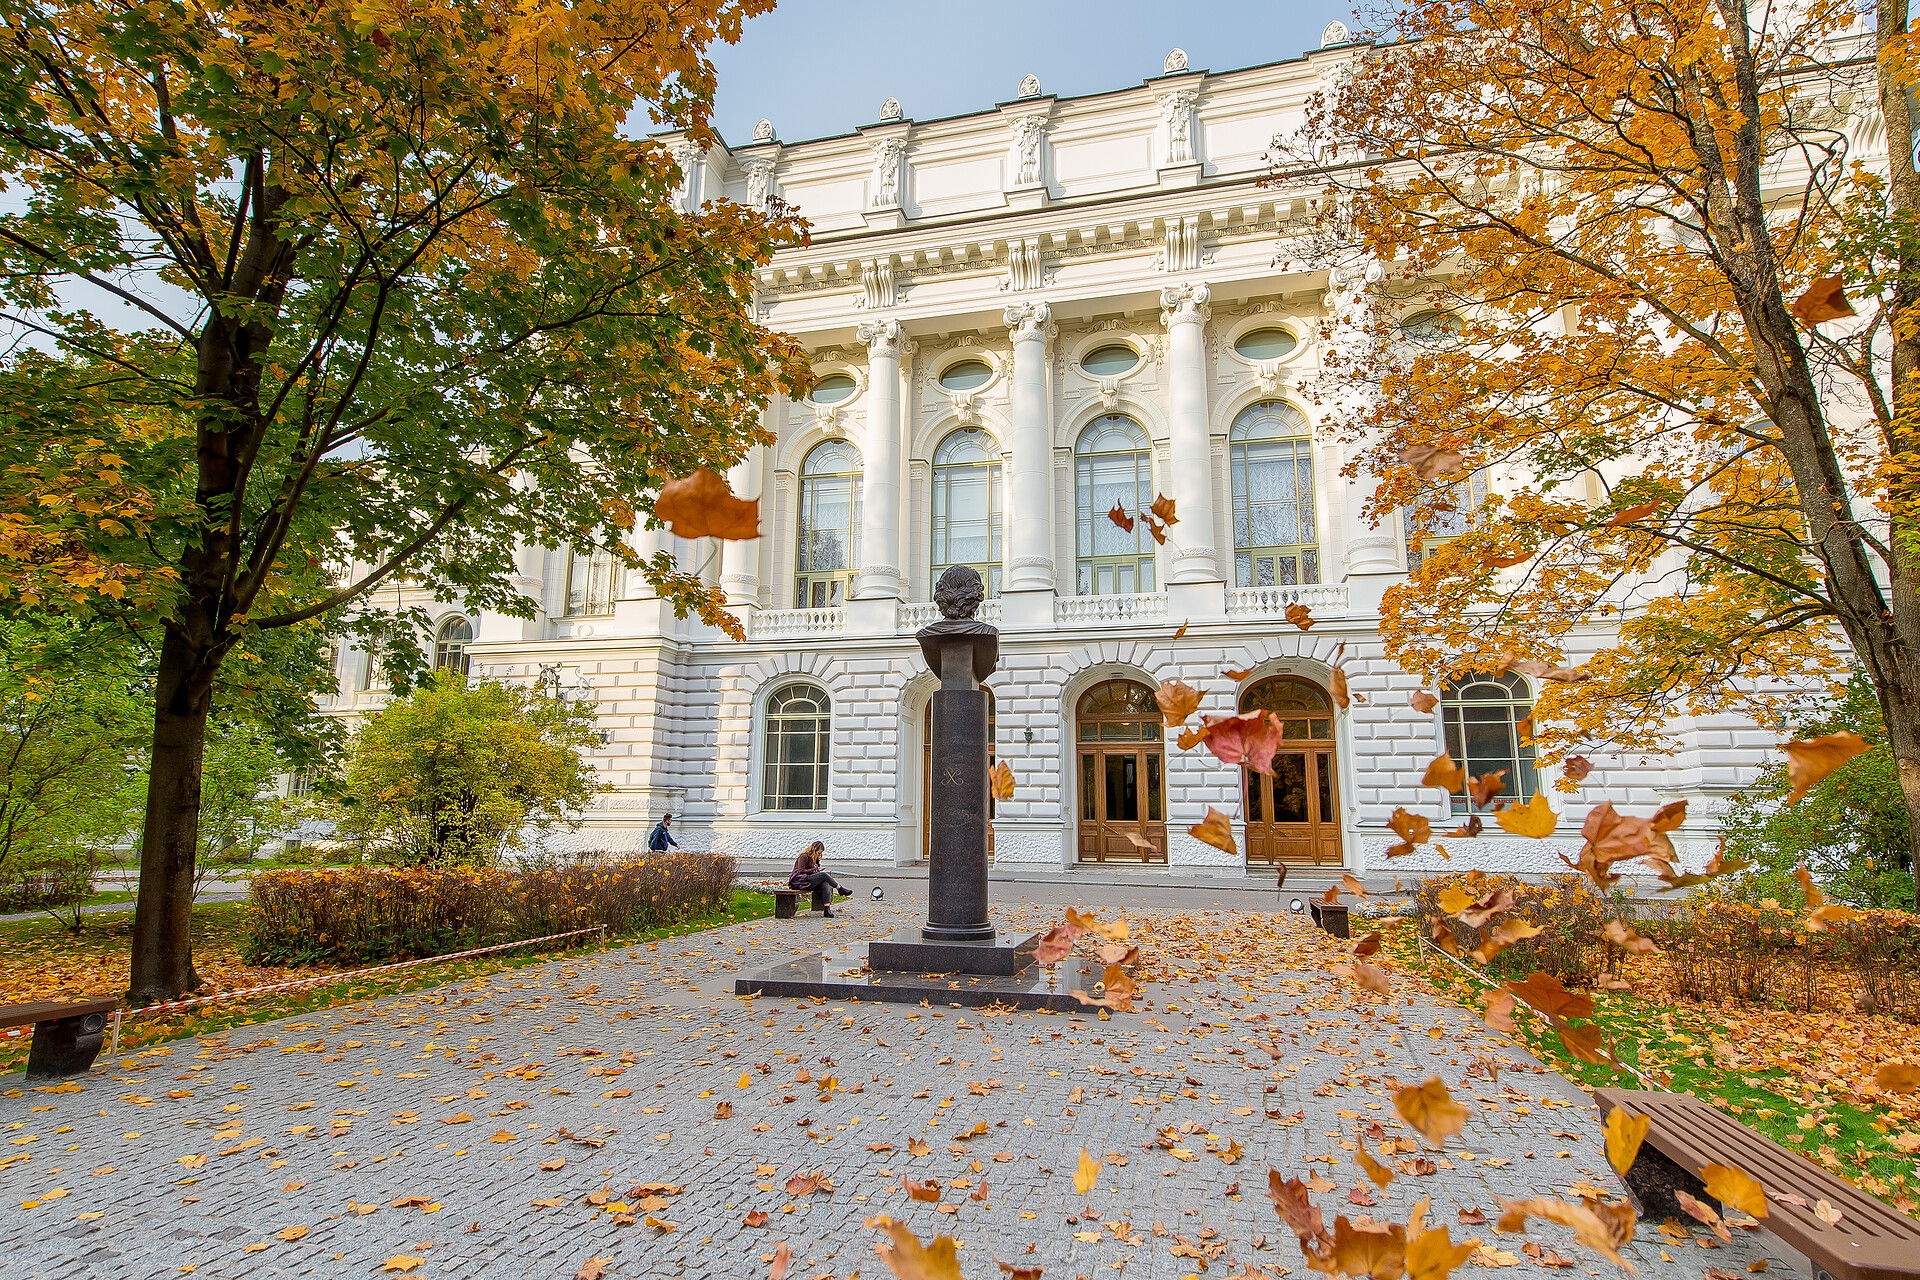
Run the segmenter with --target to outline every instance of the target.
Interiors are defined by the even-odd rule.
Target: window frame
[[[999,596],[1004,556],[1004,466],[993,436],[982,428],[962,426],[946,433],[935,447],[929,469],[929,592],[947,568],[965,564],[979,572],[989,597]],[[966,472],[984,471],[987,496],[987,558],[983,560],[952,559],[953,486]],[[955,461],[941,457],[961,439],[967,444],[980,443],[984,458]]]
[[[1145,426],[1129,414],[1111,412],[1085,423],[1076,437],[1073,454],[1076,540],[1076,594],[1080,596],[1150,594],[1158,591],[1157,559],[1144,514],[1154,500],[1152,439]],[[1107,520],[1111,505],[1093,499],[1102,479],[1093,473],[1101,459],[1117,460],[1132,457],[1134,473],[1132,501],[1123,502],[1137,522],[1130,536]],[[1123,423],[1137,434],[1138,444],[1128,449],[1091,449],[1089,443]],[[1122,553],[1097,553],[1104,527],[1112,527],[1119,536],[1133,538],[1133,550]],[[1130,571],[1134,580],[1130,587],[1120,589],[1121,578]],[[1109,492],[1118,486],[1110,479],[1104,483]],[[1103,575],[1112,589],[1102,589]]]
[[[563,616],[571,618],[602,617],[613,614],[615,603],[620,599],[623,584],[620,564],[610,549],[596,546],[585,553],[574,547],[569,550],[563,607]],[[586,581],[585,589],[576,589],[584,569]]]
[[[1443,517],[1445,524],[1430,524],[1422,527],[1414,507],[1402,507],[1404,543],[1408,571],[1412,572],[1425,562],[1433,549],[1469,531],[1475,516],[1491,495],[1490,482],[1486,468],[1475,470],[1450,486],[1456,497],[1454,513]]]
[[[801,463],[794,529],[794,609],[840,608],[851,595],[851,587],[861,564],[861,530],[863,510],[863,453],[852,441],[837,437],[818,442],[809,449]],[[835,569],[821,569],[809,567],[808,529],[810,512],[820,488],[827,481],[843,482],[846,492],[847,524],[835,531],[844,534],[845,566]],[[848,470],[813,471],[816,461],[832,450],[842,451]]]
[[[1284,587],[1317,584],[1323,579],[1318,536],[1317,477],[1311,423],[1299,408],[1284,400],[1264,399],[1244,407],[1235,417],[1229,432],[1229,470],[1235,579],[1237,587]],[[1311,535],[1290,543],[1256,544],[1252,542],[1256,507],[1286,505],[1279,501],[1253,500],[1253,468],[1267,465],[1290,473],[1294,533]],[[1259,582],[1261,562],[1268,564],[1272,582]],[[1251,455],[1264,447],[1274,456],[1258,459]],[[1290,434],[1278,434],[1280,427],[1294,428]],[[1293,581],[1283,581],[1289,565]]]
[[[1505,788],[1495,797],[1495,803],[1510,800],[1525,803],[1540,791],[1535,747],[1524,742],[1518,726],[1532,714],[1536,694],[1524,676],[1510,672],[1501,676],[1477,672],[1443,681],[1438,708],[1442,746],[1469,777],[1479,776],[1491,769],[1506,768]],[[1502,726],[1506,740],[1505,755],[1470,752],[1467,734],[1469,706],[1501,711],[1500,718],[1481,718],[1481,727]],[[1471,798],[1462,792],[1449,795],[1451,812],[1458,817],[1472,813]],[[1490,685],[1505,690],[1505,697],[1463,697],[1465,690]]]
[[[471,646],[476,636],[472,621],[462,615],[455,614],[444,619],[436,630],[433,670],[455,670],[464,679],[470,676],[472,661]],[[463,639],[451,640],[448,634],[456,627],[463,627],[466,633]],[[450,652],[454,662],[448,662]]]
[[[809,680],[786,680],[772,687],[761,701],[756,716],[756,741],[759,759],[756,773],[758,810],[767,814],[824,814],[831,807],[833,697],[825,688]],[[796,741],[811,737],[816,759],[796,762],[780,759],[779,746],[790,737]],[[784,789],[791,778],[782,778],[779,771],[797,768],[813,772],[813,790],[804,793]],[[781,699],[802,693],[813,696],[819,709],[806,713],[788,713],[781,705]],[[786,803],[795,799],[813,799],[817,804]]]

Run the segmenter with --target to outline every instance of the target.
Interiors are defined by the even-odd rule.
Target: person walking
[[[842,899],[851,895],[852,891],[844,887],[830,874],[821,868],[821,856],[824,852],[824,843],[816,840],[803,849],[796,859],[789,881],[790,889],[811,892],[824,886],[833,889]],[[830,904],[823,905],[823,915],[828,918],[834,917]]]
[[[655,852],[664,852],[679,846],[670,829],[674,814],[667,813],[651,832],[647,841],[647,850]]]

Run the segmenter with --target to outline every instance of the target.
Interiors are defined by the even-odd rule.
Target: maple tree
[[[1906,800],[1909,844],[1920,848],[1919,404],[1912,379],[1920,366],[1920,270],[1908,4],[1880,3],[1871,28],[1834,0],[1759,10],[1727,0],[1437,0],[1403,8],[1309,111],[1306,126],[1280,149],[1276,181],[1325,183],[1324,222],[1310,252],[1359,282],[1330,325],[1326,395],[1353,406],[1352,433],[1367,444],[1349,469],[1379,477],[1369,512],[1378,521],[1402,508],[1421,561],[1383,603],[1388,652],[1423,677],[1524,668],[1541,680],[1536,732],[1551,756],[1599,741],[1645,750],[1669,744],[1669,716],[1740,707],[1768,722],[1783,694],[1840,681],[1852,652],[1876,691]],[[1881,135],[1892,167],[1867,164]]]
[[[807,376],[798,348],[752,319],[752,270],[801,231],[790,214],[717,202],[686,212],[675,203],[682,170],[665,141],[630,137],[626,122],[674,127],[704,145],[714,77],[704,51],[772,0],[631,0],[353,4],[332,0],[297,11],[247,0],[123,9],[74,0],[17,0],[0,7],[0,177],[25,200],[0,231],[0,306],[29,346],[0,363],[0,407],[8,418],[0,485],[0,599],[136,616],[162,625],[130,1000],[147,1003],[196,986],[186,931],[208,710],[233,654],[250,636],[361,608],[374,587],[410,579],[471,607],[531,617],[514,561],[523,546],[605,547],[646,574],[678,606],[727,627],[718,594],[659,554],[642,564],[624,541],[665,481],[724,468],[760,437],[757,409],[777,389],[798,393]]]

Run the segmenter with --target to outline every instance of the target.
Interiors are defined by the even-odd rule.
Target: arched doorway
[[[1097,684],[1080,696],[1075,712],[1079,782],[1078,856],[1081,861],[1158,863],[1166,860],[1163,735],[1161,714],[1149,686],[1118,678]]]
[[[922,716],[922,726],[920,835],[919,858],[925,863],[930,857],[932,703],[930,696]],[[988,696],[987,745],[989,769],[997,760],[996,733],[997,721],[995,701],[991,690],[984,690]],[[992,824],[997,804],[989,790],[988,803],[987,854],[990,862],[994,855],[994,834]]]
[[[1313,682],[1294,676],[1277,676],[1248,687],[1241,700],[1241,711],[1267,710],[1281,720],[1281,744],[1274,757],[1272,777],[1245,768],[1245,850],[1249,864],[1339,865],[1342,861],[1337,801],[1336,746],[1333,737],[1333,710],[1327,693]]]

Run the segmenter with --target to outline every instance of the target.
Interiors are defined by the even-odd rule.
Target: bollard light
[[[882,887],[876,885],[872,888],[871,893],[872,898],[877,901],[884,898],[884,891]]]

